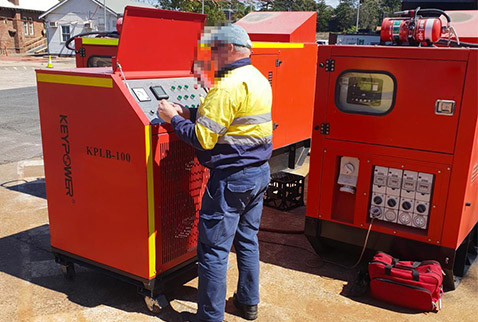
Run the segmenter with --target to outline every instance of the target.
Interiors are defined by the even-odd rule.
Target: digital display
[[[168,99],[169,97],[169,96],[163,88],[162,86],[151,86],[150,88],[157,100]]]
[[[369,77],[350,77],[348,80],[347,103],[357,104],[371,106],[377,106],[381,104],[382,92],[383,84],[383,80],[377,78]]]

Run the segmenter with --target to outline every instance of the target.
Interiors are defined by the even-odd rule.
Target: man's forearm
[[[190,120],[184,118],[179,115],[174,116],[171,120],[171,124],[177,136],[182,140],[195,148],[200,150],[204,150],[197,138],[195,131],[195,125],[191,120],[194,114],[194,118],[195,120],[197,108],[195,112],[191,111]]]

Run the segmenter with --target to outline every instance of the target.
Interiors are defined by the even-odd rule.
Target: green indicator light
[[[196,97],[194,96],[196,95],[192,94],[189,96],[193,99]]]
[[[181,84],[180,86],[179,84],[178,89],[181,90],[182,88]]]
[[[184,85],[184,88],[187,89],[190,87],[188,85]]]
[[[193,104],[190,106],[193,108],[196,106]]]
[[[171,86],[171,89],[174,90],[177,88],[175,86]]]
[[[189,108],[189,105],[185,105],[186,108]]]
[[[187,99],[190,97],[187,95],[185,95],[184,98]]]
[[[180,95],[176,98],[179,100],[183,99],[182,98],[182,96]]]

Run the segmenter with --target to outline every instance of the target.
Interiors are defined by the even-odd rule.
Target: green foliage
[[[253,1],[235,0],[205,0],[204,10],[207,15],[207,25],[216,25],[226,22],[227,17],[224,11],[232,13],[230,21],[237,21],[252,10],[271,11],[317,11],[317,31],[325,32],[326,31],[355,32],[355,29],[358,1],[362,2],[360,8],[359,29],[366,29],[373,32],[380,25],[383,18],[393,15],[393,12],[400,10],[401,4],[401,0],[340,0],[339,5],[335,9],[325,3],[325,0],[257,0]],[[156,2],[159,7],[171,10],[177,10],[200,13],[201,11],[201,0],[142,0],[140,1]],[[252,8],[252,3],[256,4]]]
[[[356,12],[355,1],[351,0],[340,0],[339,4],[335,10],[335,14],[336,24],[337,31],[345,31],[355,25],[356,17]]]
[[[271,11],[316,11],[317,9],[317,2],[314,0],[274,0],[276,1],[272,1]]]
[[[380,8],[382,13],[381,18],[385,17],[389,17],[393,16],[393,13],[400,10],[401,8],[401,0],[381,0],[380,3]]]
[[[359,25],[359,29],[365,29],[369,31],[374,32],[379,23],[380,18],[380,10],[381,0],[364,0],[360,7]]]
[[[204,0],[204,12],[207,16],[207,25],[217,25],[225,23],[228,20],[224,11],[229,9],[231,13],[231,21],[236,21],[251,11],[251,7],[238,0],[217,1],[209,0]],[[157,0],[158,7],[169,10],[177,10],[189,12],[200,13],[202,12],[202,4],[200,0],[195,1],[189,0]]]
[[[330,21],[331,21],[334,14],[334,8],[330,6],[327,5],[324,0],[320,0],[317,5],[318,16],[317,19],[317,31],[322,32],[329,31],[330,29],[330,25],[329,27]]]

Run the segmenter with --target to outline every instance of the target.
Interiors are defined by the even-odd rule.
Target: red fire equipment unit
[[[366,248],[387,251],[398,257],[414,260],[434,259],[440,262],[446,273],[444,284],[448,289],[455,289],[454,276],[462,277],[476,255],[478,211],[478,108],[477,91],[478,53],[477,44],[467,44],[461,48],[423,46],[439,40],[434,38],[423,45],[423,40],[410,31],[407,43],[414,43],[418,46],[319,46],[315,109],[314,115],[305,233],[318,253],[331,244],[364,247],[368,227],[372,225]],[[417,21],[428,21],[430,12],[415,11]],[[478,11],[457,13],[449,12],[450,16],[472,16],[473,23]],[[395,22],[386,19],[381,30],[386,30]],[[444,47],[450,41],[445,33],[439,44]],[[454,36],[450,46],[459,46],[458,39]],[[383,41],[392,40],[386,31]],[[476,34],[467,41],[476,40]],[[430,28],[435,28],[435,19]],[[403,20],[397,26],[403,26]]]
[[[196,275],[197,216],[208,172],[195,159],[194,150],[176,137],[169,125],[163,123],[156,113],[159,100],[163,98],[186,106],[197,107],[207,91],[199,84],[191,71],[205,19],[204,15],[144,8],[126,7],[119,40],[112,38],[84,38],[76,41],[95,48],[93,56],[111,56],[114,48],[112,68],[78,68],[70,70],[37,70],[38,89],[52,249],[68,278],[74,274],[74,263],[96,268],[137,285],[151,310],[161,307],[158,295],[162,293],[170,280],[186,281]],[[294,20],[294,28],[288,31],[291,37],[274,43],[266,34],[257,36],[252,61],[269,79],[274,90],[273,120],[277,123],[274,145],[276,149],[302,143],[310,137],[308,121],[311,125],[315,75],[316,48],[312,33],[305,30],[315,30],[315,13],[307,13]],[[77,56],[81,57],[83,47],[79,46]],[[248,25],[258,24],[261,19],[257,19]]]

